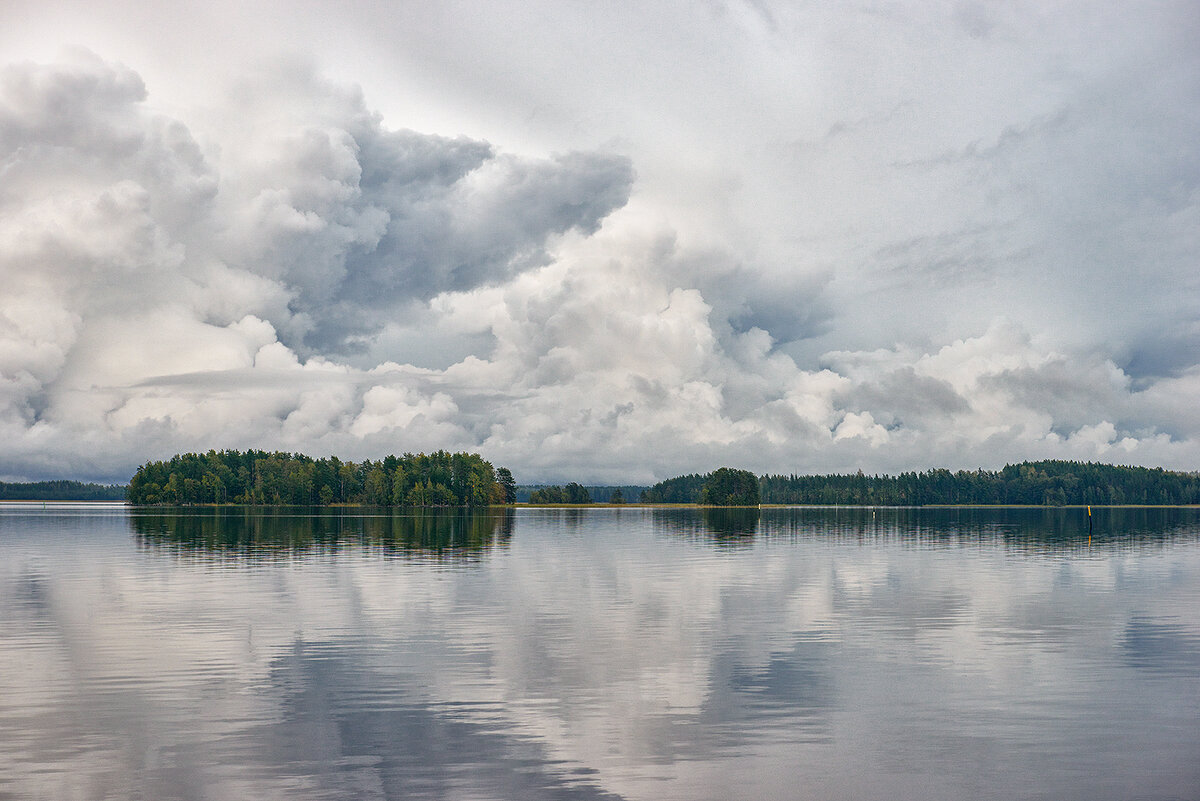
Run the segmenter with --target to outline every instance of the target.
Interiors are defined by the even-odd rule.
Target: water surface
[[[401,515],[385,510],[129,510],[119,505],[5,504],[0,506],[0,798],[27,799],[791,799],[1200,799],[1200,512],[1191,509],[1096,510],[1091,538],[1080,510],[769,509],[758,512],[641,509],[551,510]]]

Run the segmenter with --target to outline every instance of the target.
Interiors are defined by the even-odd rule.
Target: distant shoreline
[[[69,499],[57,498],[35,499],[23,498],[21,499],[0,499],[0,505],[37,504],[79,504],[102,505],[115,505],[130,506],[127,501],[116,499]]]
[[[16,501],[49,502],[53,501],[102,502],[125,501],[127,486],[119,484],[98,484],[65,479],[33,482],[0,482],[0,501]]]
[[[420,511],[473,511],[515,509],[677,509],[742,510],[793,509],[853,510],[858,509],[884,510],[1017,509],[1043,510],[1124,509],[1200,509],[1200,504],[1076,504],[1054,505],[1024,504],[937,504],[915,505],[817,504],[761,504],[757,506],[721,506],[692,503],[649,503],[633,502],[621,504],[599,503],[577,504],[536,504],[524,502],[513,504],[476,507],[459,506],[395,507],[349,503],[325,505],[225,504],[206,503],[182,505],[132,504],[125,500],[109,499],[21,498],[17,499],[0,499],[0,505],[65,504],[119,505],[139,509],[239,509],[264,510],[288,508],[298,509],[385,509],[396,513]]]

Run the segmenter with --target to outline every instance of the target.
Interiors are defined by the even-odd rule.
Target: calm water
[[[742,513],[632,509],[398,516],[365,512],[131,511],[119,506],[0,504],[0,799],[1089,799],[1200,799],[1200,510],[1098,510],[1090,543],[1084,514],[1074,510],[768,510]]]

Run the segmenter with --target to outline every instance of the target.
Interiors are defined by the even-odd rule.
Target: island
[[[508,468],[497,468],[477,454],[439,450],[430,454],[390,455],[380,461],[343,461],[335,457],[318,458],[283,452],[212,450],[205,453],[179,454],[166,461],[151,461],[139,467],[130,481],[126,496],[130,503],[141,505],[244,504],[251,505],[318,505],[353,504],[412,507],[478,507],[512,503],[515,499],[516,482]]]

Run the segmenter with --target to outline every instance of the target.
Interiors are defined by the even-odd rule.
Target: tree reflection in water
[[[756,507],[703,507],[698,508],[653,508],[653,527],[657,533],[672,536],[680,536],[705,542],[721,547],[738,547],[752,544],[760,528],[760,510]]]
[[[385,555],[444,560],[477,560],[495,547],[507,544],[513,533],[513,513],[511,509],[426,509],[392,513],[386,509],[359,509],[291,507],[265,509],[248,507],[206,509],[180,508],[161,510],[138,509],[129,519],[139,546],[213,558],[234,557],[268,558],[338,550],[349,545],[376,550]]]

